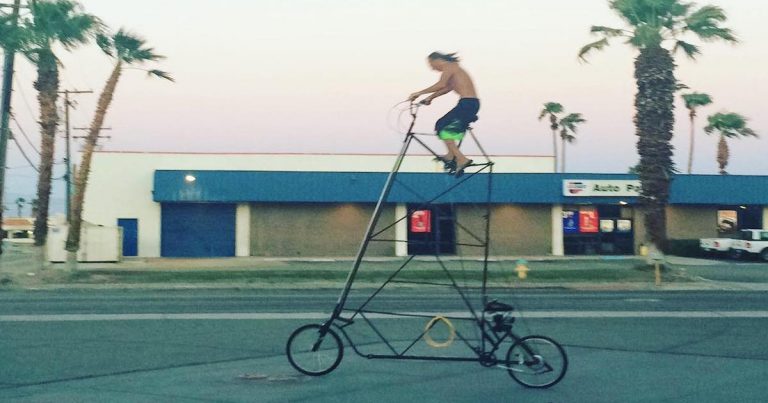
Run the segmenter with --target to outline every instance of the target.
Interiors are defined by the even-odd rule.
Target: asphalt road
[[[522,310],[516,328],[521,334],[536,333],[553,337],[565,346],[571,364],[564,381],[547,390],[529,390],[513,382],[505,372],[472,363],[447,363],[370,360],[356,356],[348,346],[339,369],[321,378],[298,376],[284,358],[284,344],[290,333],[301,324],[318,322],[335,304],[335,291],[193,290],[187,291],[26,291],[0,292],[0,400],[30,402],[69,401],[248,402],[309,401],[332,402],[449,402],[664,402],[763,402],[768,394],[768,350],[764,349],[768,317],[768,293],[753,292],[579,292],[556,290],[500,291],[492,294]],[[460,312],[463,305],[453,293],[412,290],[385,293],[374,301],[375,308],[395,311]],[[373,319],[383,334],[397,342],[410,340],[424,325],[423,319]],[[373,349],[381,347],[360,322],[361,330],[353,335],[362,347]],[[351,306],[363,302],[364,291],[353,295]],[[419,344],[421,351],[445,354]]]

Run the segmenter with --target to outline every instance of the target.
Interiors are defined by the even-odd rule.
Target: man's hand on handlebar
[[[426,98],[419,102],[419,104],[424,105],[430,105],[432,100],[430,98]]]

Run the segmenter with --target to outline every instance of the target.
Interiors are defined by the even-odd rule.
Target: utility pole
[[[70,109],[76,106],[74,102],[70,100],[69,94],[89,94],[94,92],[91,90],[67,90],[59,92],[64,94],[65,100],[65,140],[66,138],[65,149],[66,153],[65,158],[66,171],[65,175],[66,189],[66,213],[67,221],[69,222],[71,211],[72,174],[71,153],[71,142]]]
[[[5,184],[4,182],[7,157],[7,144],[9,137],[9,122],[11,107],[11,101],[15,56],[16,49],[10,47],[4,49],[4,60],[2,90],[0,109],[0,254],[2,254],[2,224],[4,205],[3,200]],[[12,24],[16,25],[18,21],[20,5],[20,0],[14,0],[11,13]],[[0,7],[6,7],[10,5],[2,4]]]
[[[83,131],[89,131],[90,129],[91,128],[83,127],[75,127],[74,130]],[[89,137],[87,136],[72,136],[72,138],[77,139],[85,139]],[[100,130],[112,130],[112,128],[110,127],[101,127]],[[111,136],[98,136],[99,139],[104,138],[111,139]],[[77,175],[77,165],[75,165],[73,170]],[[68,210],[68,214],[67,219],[68,217],[68,224],[70,221],[69,208]]]

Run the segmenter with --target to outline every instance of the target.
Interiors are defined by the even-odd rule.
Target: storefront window
[[[722,234],[732,234],[739,230],[738,221],[738,212],[735,210],[719,210],[717,214],[717,224],[718,232]]]
[[[592,205],[590,206],[565,206],[563,214],[563,232],[565,255],[593,255],[597,254],[610,255],[634,254],[633,208],[616,205]]]

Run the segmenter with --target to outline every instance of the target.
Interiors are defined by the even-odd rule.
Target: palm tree
[[[757,137],[757,133],[747,126],[747,118],[737,113],[718,113],[708,117],[708,124],[704,129],[707,134],[711,134],[716,132],[721,136],[718,145],[717,160],[719,167],[719,173],[722,175],[727,175],[726,168],[728,164],[730,155],[726,138]]]
[[[35,217],[39,208],[39,204],[37,199],[33,199],[27,203],[29,204],[29,205],[31,209],[31,216]]]
[[[72,207],[66,248],[70,253],[70,260],[79,247],[85,191],[89,174],[92,155],[97,143],[103,123],[112,101],[116,87],[121,76],[126,69],[139,69],[147,72],[149,76],[154,76],[173,81],[169,74],[160,70],[146,70],[136,67],[129,67],[160,60],[164,57],[156,53],[154,49],[146,46],[145,40],[122,29],[110,37],[99,33],[96,39],[97,43],[104,53],[114,59],[115,63],[112,71],[99,97],[97,108],[86,139],[81,162],[75,181],[75,189],[72,201]]]
[[[35,245],[40,246],[46,242],[49,204],[51,185],[55,138],[59,121],[57,110],[57,104],[59,88],[59,61],[54,52],[54,48],[57,44],[69,51],[87,42],[102,25],[95,16],[83,12],[80,4],[72,0],[39,0],[29,3],[32,19],[23,22],[24,40],[23,53],[37,69],[37,79],[34,86],[38,93],[38,100],[40,105],[41,151],[37,194],[38,206],[34,230]]]
[[[697,115],[697,108],[712,104],[712,99],[710,95],[703,93],[695,93],[683,94],[682,97],[685,103],[686,108],[689,110],[690,124],[690,140],[689,155],[687,167],[687,173],[692,174],[692,167],[694,152],[695,126],[695,119]]]
[[[558,115],[562,113],[564,109],[560,103],[552,102],[544,103],[544,107],[539,116],[539,121],[541,121],[548,116],[550,123],[550,128],[552,132],[553,142],[554,168],[554,172],[557,172],[557,161],[558,157],[557,146],[557,131],[559,128],[559,124]]]
[[[15,201],[17,208],[17,217],[21,217],[22,215],[22,210],[27,200],[22,197],[20,197],[15,200]]]
[[[571,113],[561,119],[559,123],[561,128],[560,135],[562,144],[561,148],[562,152],[561,167],[561,172],[565,173],[566,159],[566,143],[573,143],[576,139],[575,135],[577,132],[577,125],[587,122],[580,113]]]
[[[692,60],[700,53],[698,46],[682,39],[687,35],[693,35],[705,41],[723,40],[729,42],[738,42],[731,30],[720,25],[728,19],[721,8],[709,5],[697,8],[692,4],[677,0],[610,0],[609,5],[625,21],[629,29],[620,29],[593,25],[591,32],[603,37],[599,40],[584,46],[578,54],[583,60],[590,51],[604,49],[613,38],[624,38],[628,44],[639,51],[639,55],[635,60],[635,77],[638,90],[635,100],[636,114],[635,118],[636,134],[639,138],[637,146],[640,158],[639,176],[642,186],[640,203],[644,210],[645,222],[650,242],[658,249],[666,250],[666,206],[668,202],[671,176],[674,172],[671,141],[674,122],[674,94],[676,88],[674,53],[681,50]]]

